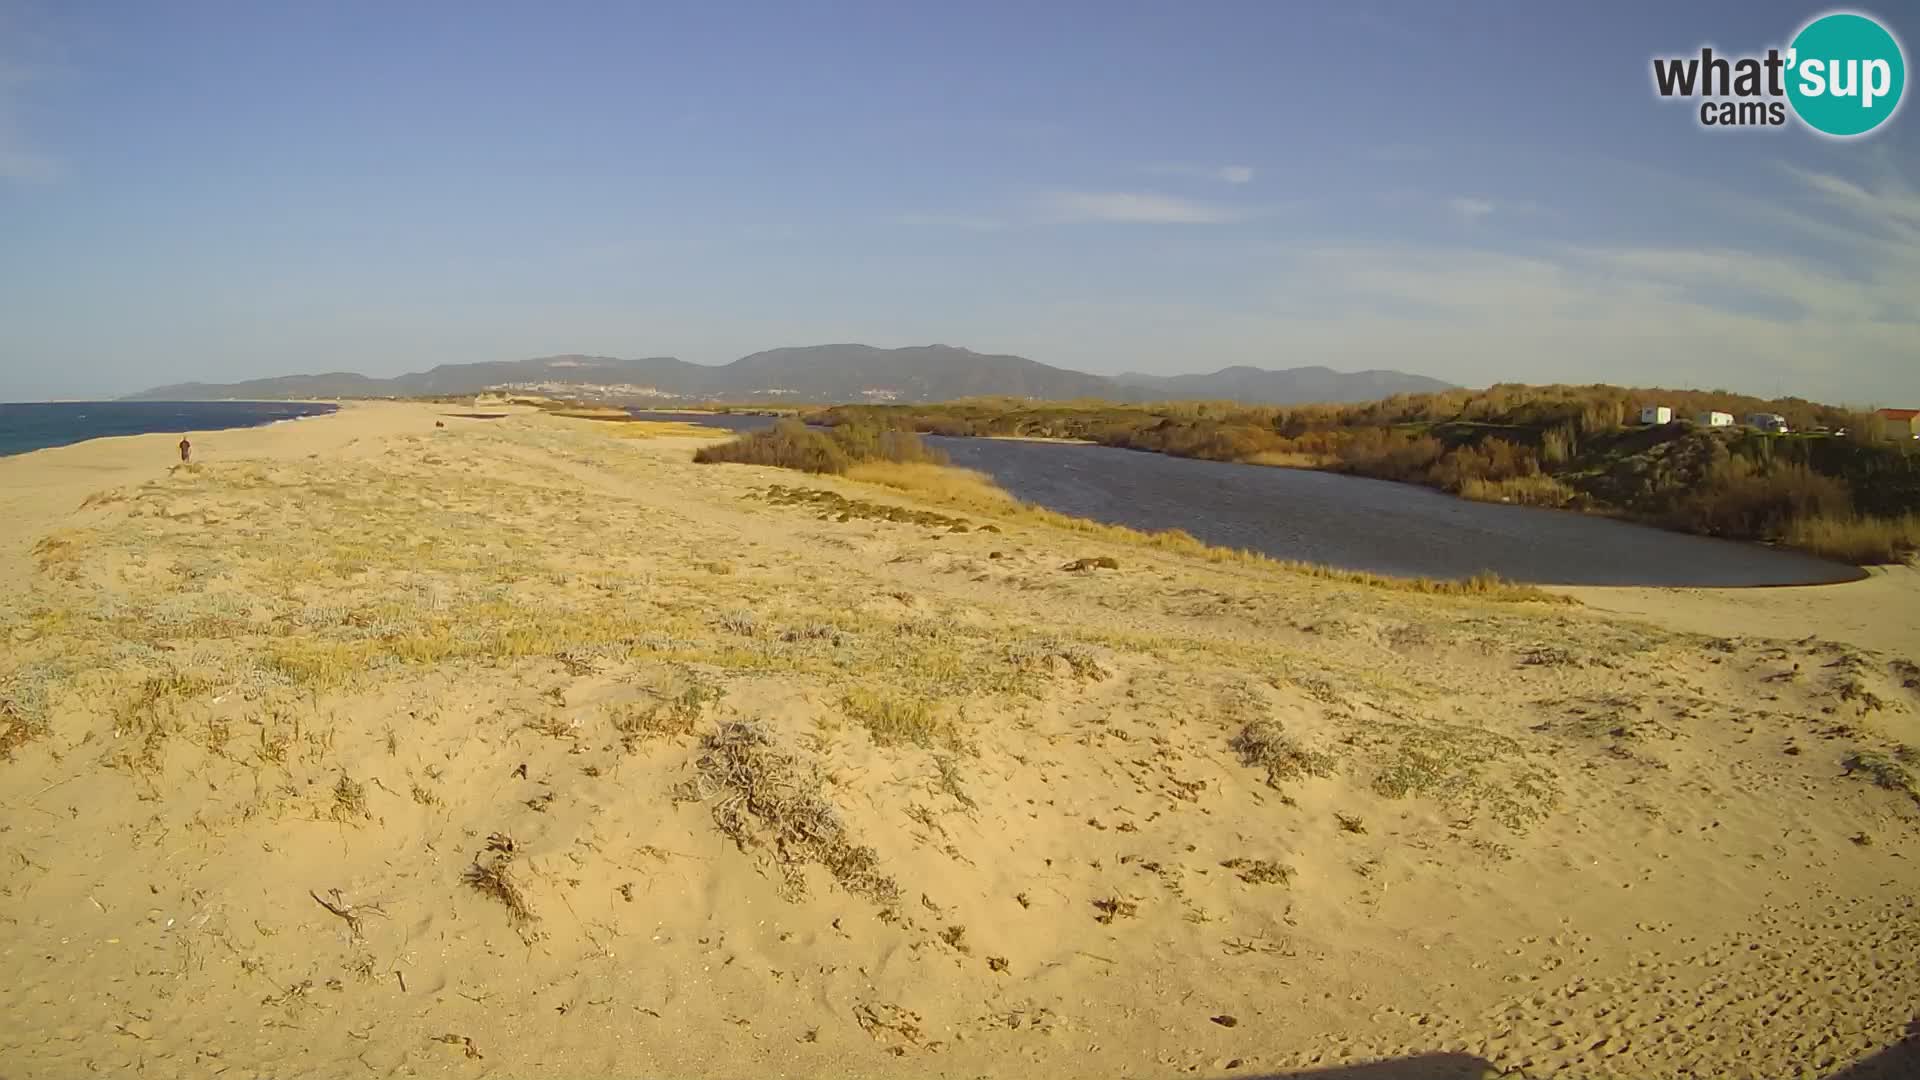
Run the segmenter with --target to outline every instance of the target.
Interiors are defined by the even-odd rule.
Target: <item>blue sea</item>
[[[338,410],[336,405],[281,402],[64,402],[56,403],[0,403],[0,457],[103,437],[249,427],[302,417],[327,414]]]

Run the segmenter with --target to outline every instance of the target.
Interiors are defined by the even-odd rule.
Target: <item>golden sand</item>
[[[170,462],[170,434],[106,440],[0,460],[0,808],[0,1057],[5,1075],[544,1076],[1249,1076],[1423,1057],[1389,1076],[1475,1075],[1486,1066],[1538,1077],[1824,1076],[1900,1042],[1920,1000],[1920,720],[1916,574],[1902,568],[1850,585],[1794,590],[1576,590],[1579,606],[1412,592],[1128,538],[883,484],[689,461],[704,435],[512,410],[486,422],[396,403],[270,428],[192,434],[196,464]]]

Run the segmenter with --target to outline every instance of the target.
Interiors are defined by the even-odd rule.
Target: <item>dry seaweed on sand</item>
[[[344,900],[340,889],[330,889],[331,902],[314,891],[309,889],[309,894],[313,899],[330,913],[346,922],[351,936],[356,941],[362,938],[362,921],[364,916],[369,915],[384,917],[386,913],[380,906],[373,904],[353,904]]]
[[[1111,556],[1096,556],[1094,557],[1082,557],[1071,561],[1060,568],[1064,571],[1076,572],[1097,569],[1106,569],[1119,570],[1119,562]]]
[[[461,1048],[468,1059],[476,1060],[484,1057],[478,1050],[472,1037],[451,1033],[433,1037],[433,1041],[443,1043]]]
[[[1305,748],[1273,720],[1259,720],[1247,724],[1229,743],[1246,765],[1265,768],[1267,786],[1278,788],[1279,782],[1306,776],[1328,776],[1333,770],[1334,760],[1330,755]]]
[[[1277,884],[1284,885],[1289,883],[1294,873],[1291,867],[1273,860],[1259,859],[1232,858],[1220,863],[1222,867],[1234,871],[1243,882],[1256,885]]]
[[[510,924],[523,939],[530,942],[538,936],[534,929],[540,919],[532,908],[517,873],[513,868],[511,855],[497,853],[484,861],[476,860],[463,874],[462,881],[477,892],[495,899],[506,908]]]
[[[913,1045],[919,1045],[924,1039],[922,1019],[919,1014],[890,1003],[875,1004],[862,1002],[855,1005],[853,1011],[856,1023],[868,1034],[876,1040],[882,1040],[887,1033]]]
[[[881,872],[876,850],[855,841],[839,810],[822,793],[820,780],[814,771],[777,746],[763,725],[752,721],[730,721],[704,737],[692,791],[696,798],[709,802],[716,827],[744,850],[769,845],[790,895],[805,895],[804,867],[811,862],[822,866],[849,891],[883,905],[897,901],[900,891],[892,878]]]

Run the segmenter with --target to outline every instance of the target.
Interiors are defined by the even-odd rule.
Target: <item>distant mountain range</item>
[[[768,349],[724,365],[699,365],[668,357],[628,359],[574,355],[442,366],[385,380],[347,372],[279,377],[224,384],[188,383],[163,386],[129,396],[127,400],[188,400],[430,396],[509,391],[607,403],[636,405],[713,400],[823,403],[940,401],[977,396],[1007,396],[1051,400],[1086,398],[1126,401],[1193,399],[1269,404],[1366,401],[1396,394],[1450,389],[1450,383],[1395,371],[1337,372],[1321,366],[1272,371],[1240,365],[1209,374],[1101,376],[1054,367],[1017,356],[985,354],[945,345],[884,349],[855,344]]]

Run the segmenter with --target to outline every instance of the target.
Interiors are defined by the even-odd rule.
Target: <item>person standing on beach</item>
[[[189,440],[183,437],[178,446],[180,454],[180,459],[184,464],[190,460],[191,444]]]

